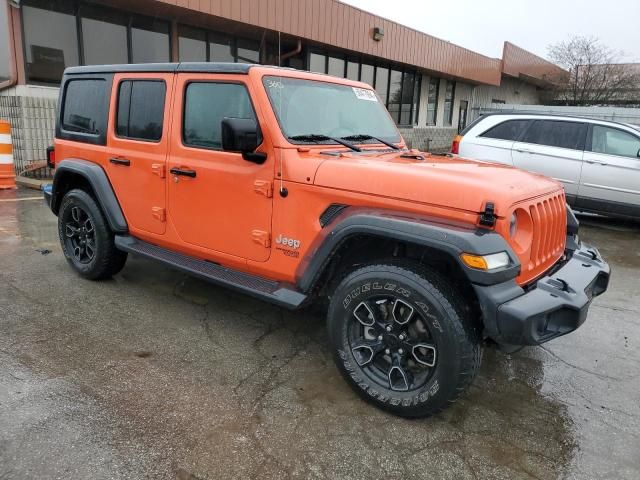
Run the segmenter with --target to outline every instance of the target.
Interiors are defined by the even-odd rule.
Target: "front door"
[[[248,92],[246,75],[183,74],[177,75],[173,127],[173,141],[169,159],[169,216],[181,240],[213,251],[256,261],[266,261],[270,256],[273,167],[273,159],[269,158],[261,165],[245,160],[241,153],[222,151],[221,122],[225,117],[256,119],[256,113]]]
[[[614,213],[636,216],[640,215],[640,135],[618,128],[601,125],[592,125],[590,129],[590,141],[584,155],[584,162],[578,197],[578,206]]]
[[[170,124],[170,98],[174,76],[168,73],[148,74],[137,74],[132,78],[123,73],[114,76],[111,103],[108,140],[108,155],[106,167],[108,175],[127,220],[131,233],[141,233],[164,234],[166,225],[166,182],[165,169],[168,151]]]
[[[548,120],[535,120],[528,126],[521,139],[512,145],[512,157],[514,166],[522,169],[539,173],[553,178],[563,183],[569,204],[573,202],[577,195],[582,166],[582,161],[586,132],[586,125],[579,122]]]

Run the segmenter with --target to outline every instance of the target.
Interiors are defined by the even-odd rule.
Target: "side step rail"
[[[306,300],[307,296],[288,285],[228,268],[215,263],[205,261],[156,246],[127,235],[115,235],[115,244],[117,248],[135,255],[139,255],[159,261],[169,266],[216,284],[232,288],[260,299],[291,309],[296,309]]]

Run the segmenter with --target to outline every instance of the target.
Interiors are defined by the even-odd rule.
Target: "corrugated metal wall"
[[[500,81],[500,60],[487,57],[442,40],[334,0],[156,0],[158,2],[273,30],[305,39],[418,67],[472,82],[499,85]],[[375,26],[384,29],[384,39],[376,43],[372,38],[372,30]]]

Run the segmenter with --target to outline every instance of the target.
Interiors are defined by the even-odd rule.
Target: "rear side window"
[[[107,94],[106,87],[106,81],[102,79],[79,79],[67,82],[64,97],[64,103],[62,111],[62,129],[71,132],[93,136],[103,135],[106,122],[106,105],[104,99]]]
[[[480,136],[482,137],[495,139],[516,141],[530,121],[528,120],[508,120],[497,125],[491,128]]]
[[[166,87],[165,82],[161,80],[128,80],[120,83],[118,95],[116,134],[121,137],[147,141],[160,141],[162,134]]]
[[[578,122],[572,122],[548,120],[537,120],[528,128],[521,141],[527,143],[578,150],[584,150],[584,141],[586,133],[586,125]]]
[[[640,138],[627,132],[618,129],[594,125],[592,131],[592,146],[591,150],[596,153],[602,153],[612,155],[635,158],[640,157]]]
[[[215,149],[220,149],[222,145],[221,138],[221,122],[225,117],[234,118],[252,119],[257,121],[248,93],[244,85],[231,83],[196,82],[186,85],[183,127],[183,140],[185,145]]]

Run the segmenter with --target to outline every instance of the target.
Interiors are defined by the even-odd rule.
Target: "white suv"
[[[612,122],[577,117],[531,114],[506,114],[496,113],[481,117],[466,128],[453,142],[452,153],[474,159],[502,163],[549,176],[563,183],[568,203],[575,209],[616,216],[640,218],[640,127]]]

